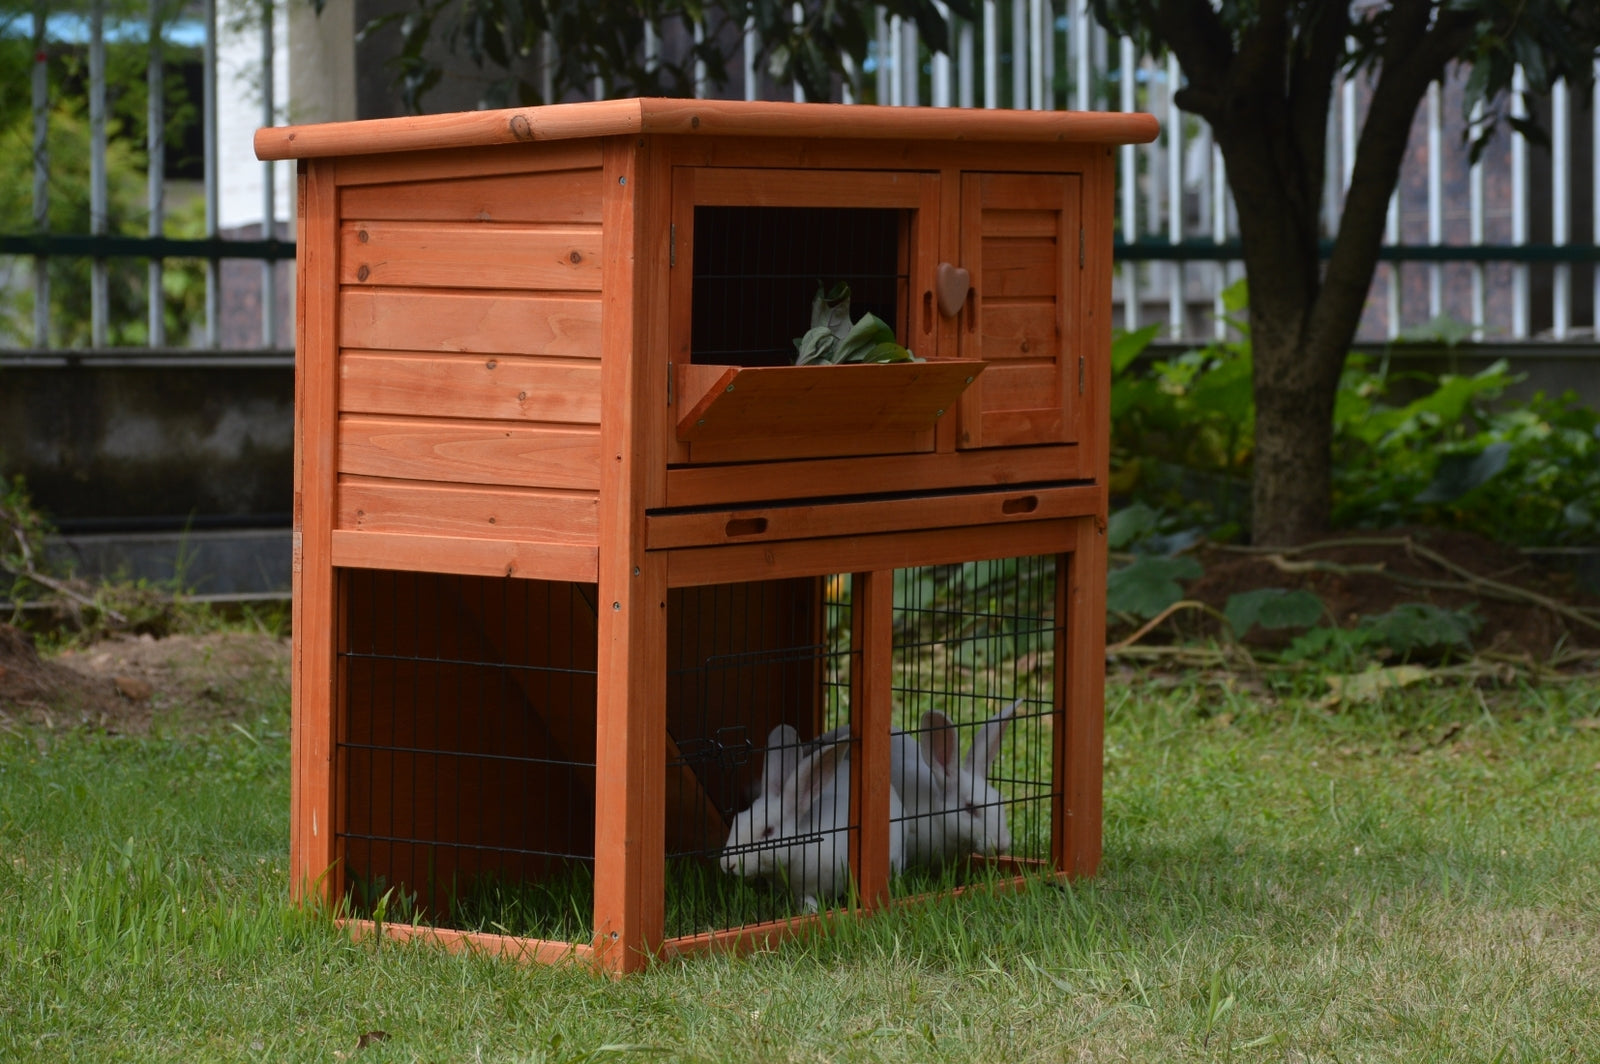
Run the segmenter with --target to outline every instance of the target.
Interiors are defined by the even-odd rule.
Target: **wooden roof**
[[[1035,143],[1140,143],[1154,140],[1159,129],[1155,117],[1144,113],[1031,111],[651,98],[629,99],[259,129],[254,138],[255,153],[262,161],[523,143],[630,134],[674,134],[760,137]]]

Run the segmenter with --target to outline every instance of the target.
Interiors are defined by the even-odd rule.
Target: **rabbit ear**
[[[780,791],[799,760],[799,736],[795,728],[787,724],[782,724],[773,728],[768,737],[763,773],[759,791],[775,794]]]
[[[781,799],[785,817],[797,817],[812,806],[821,792],[833,779],[841,764],[848,755],[849,743],[841,741],[826,747],[803,759],[784,785]]]
[[[985,722],[974,739],[965,761],[966,768],[975,775],[981,771],[985,776],[998,754],[1005,729],[1023,699],[1018,699]]]
[[[918,740],[929,766],[947,772],[955,767],[959,759],[959,736],[949,718],[937,711],[928,711],[921,717],[921,729]]]

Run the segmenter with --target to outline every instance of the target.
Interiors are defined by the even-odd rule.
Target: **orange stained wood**
[[[1012,446],[1076,440],[1075,410],[1082,400],[1078,384],[1078,357],[1087,351],[1078,340],[1078,292],[1085,266],[1079,263],[1081,177],[1073,174],[966,173],[961,180],[961,262],[973,274],[973,289],[960,325],[961,354],[988,360],[990,370],[962,399],[958,442],[964,447]]]
[[[598,549],[590,545],[552,542],[499,540],[337,530],[332,533],[331,563],[340,567],[445,573],[479,576],[517,577],[592,583],[597,579]]]
[[[1035,487],[1017,490],[931,495],[863,501],[838,501],[791,507],[755,507],[727,510],[651,514],[647,518],[647,543],[652,550],[774,540],[796,540],[832,536],[869,534],[946,527],[1011,523],[1096,514],[1103,505],[1104,491],[1093,485]]]
[[[411,419],[349,414],[337,422],[340,472],[380,477],[474,484],[569,489],[594,491],[599,488],[600,438],[595,430],[574,426],[545,426],[506,421],[497,422]]]
[[[336,722],[334,698],[335,579],[331,548],[335,475],[337,307],[332,286],[314,280],[334,275],[338,259],[336,204],[331,164],[313,164],[302,170],[299,187],[298,254],[298,308],[292,564],[293,602],[290,885],[297,899],[334,902],[340,889],[340,872],[336,869],[334,779]]]
[[[766,168],[702,168],[693,173],[691,200],[696,205],[721,205],[747,207],[832,207],[847,205],[853,208],[918,208],[937,190],[937,178],[930,174],[889,170],[835,171],[807,168],[784,172]]]
[[[638,970],[659,947],[664,933],[665,768],[666,558],[645,552],[644,512],[662,501],[667,409],[661,395],[666,361],[657,340],[665,326],[670,190],[647,144],[615,139],[605,145],[605,309],[603,318],[599,599],[599,673],[594,928],[597,963],[611,974]]]
[[[891,757],[890,734],[893,712],[894,571],[858,572],[852,575],[851,702],[854,708],[852,726],[858,740],[851,767],[852,777],[851,798],[853,821],[856,825],[852,858],[861,905],[871,910],[887,903],[889,896],[889,845],[890,833]]]
[[[509,291],[491,293],[354,287],[344,289],[339,297],[340,339],[345,348],[400,351],[445,351],[490,354],[519,354],[599,359],[601,302],[592,295],[538,295]]]
[[[652,557],[667,557],[668,584],[675,587],[743,580],[773,579],[843,570],[856,571],[945,564],[988,559],[1054,553],[1069,534],[1075,518],[1024,522],[1005,526],[975,526],[767,543],[762,542],[651,552]]]
[[[531,542],[598,544],[598,496],[594,493],[557,492],[539,489],[490,488],[343,476],[338,484],[338,529],[451,537],[458,536]]]
[[[1151,115],[1130,113],[1045,112],[673,99],[628,99],[527,108],[260,129],[255,136],[256,157],[266,160],[510,144],[643,133],[877,140],[899,138],[954,141],[1139,144],[1155,139],[1159,125]]]
[[[899,492],[948,490],[966,487],[995,488],[1087,478],[1077,447],[1071,445],[986,451],[974,450],[951,454],[911,454],[882,457],[846,457],[807,461],[672,468],[667,473],[667,504],[671,507],[727,506],[773,500],[834,496],[844,492],[894,491]]]
[[[356,942],[378,936],[397,942],[419,941],[442,947],[452,953],[468,953],[549,964],[571,962],[592,963],[593,949],[588,945],[478,932],[471,932],[390,922],[379,924],[369,920],[348,919],[341,922]]]
[[[353,154],[340,158],[335,182],[343,189],[372,184],[380,185],[566,170],[598,169],[601,164],[600,144],[593,140],[546,141],[536,145],[490,145],[422,150],[395,149],[376,154]]]
[[[687,364],[676,367],[679,400],[678,437],[693,443],[762,438],[913,433],[931,430],[964,390],[985,370],[982,362],[950,360],[869,365],[746,367]]]
[[[598,425],[600,413],[600,369],[597,359],[539,359],[498,355],[451,355],[346,351],[340,356],[340,402],[343,412],[354,413],[571,423]]]
[[[1064,593],[1058,585],[1057,609],[1064,622],[1057,631],[1054,660],[1058,663],[1054,687],[1056,703],[1055,756],[1056,791],[1062,808],[1053,814],[1057,869],[1075,876],[1093,875],[1098,869],[1102,847],[1104,733],[1105,608],[1107,551],[1104,516],[1080,519],[1073,530],[1072,550],[1065,569]],[[1060,673],[1064,661],[1067,675]]]
[[[345,187],[340,192],[341,217],[369,221],[596,224],[601,221],[602,173],[598,166],[584,169],[465,177]]]
[[[340,280],[342,284],[545,291],[599,291],[601,234],[599,227],[553,227],[356,220],[343,223]]]

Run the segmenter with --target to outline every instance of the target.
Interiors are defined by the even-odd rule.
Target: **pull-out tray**
[[[861,436],[926,432],[930,429],[986,367],[983,360],[939,360],[921,362],[809,366],[751,367],[687,364],[676,367],[677,406],[684,412],[677,421],[677,438],[688,443],[730,442],[747,438]]]

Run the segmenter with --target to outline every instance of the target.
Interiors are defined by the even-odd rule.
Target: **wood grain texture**
[[[1073,549],[1066,561],[1067,584],[1064,595],[1058,591],[1058,606],[1064,621],[1056,635],[1055,662],[1066,662],[1066,675],[1061,677],[1059,664],[1055,681],[1056,763],[1064,777],[1057,791],[1062,808],[1053,814],[1053,825],[1057,825],[1054,855],[1059,870],[1075,876],[1093,875],[1098,869],[1102,848],[1104,733],[1106,546],[1104,517],[1078,519],[1072,532]]]
[[[380,414],[599,425],[600,416],[600,368],[597,360],[558,360],[500,356],[381,353],[346,350],[340,357],[340,405],[344,413]]]
[[[304,168],[299,185],[297,237],[297,290],[298,294],[293,551],[290,885],[296,899],[332,903],[343,894],[342,874],[336,864],[334,767],[337,723],[335,699],[335,578],[331,548],[337,397],[336,362],[337,311],[331,279],[339,269],[334,162],[321,162]]]
[[[679,513],[652,513],[647,519],[647,543],[652,550],[734,543],[793,540],[845,535],[858,535],[967,525],[1002,524],[1096,514],[1103,505],[1104,492],[1096,486],[1077,485],[864,501],[833,502],[807,506],[759,507]]]
[[[488,354],[514,354],[599,359],[601,302],[590,295],[539,296],[520,292],[479,293],[396,289],[346,288],[339,295],[340,337],[344,348],[404,351],[449,351]]]
[[[599,677],[596,816],[594,925],[597,961],[604,970],[616,974],[638,970],[659,947],[664,936],[666,588],[665,558],[645,553],[644,514],[663,494],[666,358],[658,338],[664,335],[670,198],[669,175],[647,146],[617,139],[605,147],[605,306],[602,345],[601,485],[599,583]]]
[[[489,145],[462,148],[409,150],[396,149],[374,154],[345,154],[337,177],[340,188],[515,174],[520,175],[551,171],[597,169],[601,163],[600,146],[595,140],[580,139],[533,144]]]
[[[337,528],[356,531],[507,540],[596,545],[598,532],[598,497],[592,493],[564,493],[533,489],[492,489],[344,476],[339,482],[337,496]]]
[[[368,920],[345,919],[340,922],[357,942],[379,936],[395,942],[423,942],[456,954],[463,953],[504,958],[516,961],[549,964],[592,962],[592,949],[588,944],[572,943],[396,923],[387,921],[380,925]]]
[[[981,362],[949,360],[870,365],[755,367],[677,366],[680,417],[677,426],[678,437],[693,443],[769,437],[802,438],[928,431],[986,367]]]
[[[889,836],[896,829],[890,824],[891,766],[891,728],[893,721],[894,572],[886,570],[852,574],[851,692],[852,726],[858,739],[851,767],[853,822],[857,825],[852,856],[858,894],[863,907],[872,911],[889,901]]]
[[[484,422],[393,418],[348,414],[338,422],[338,459],[340,472],[378,477],[470,484],[571,489],[596,491],[600,482],[600,437],[596,432],[579,427],[530,426],[509,422]]]
[[[342,225],[341,284],[544,291],[599,291],[601,235],[599,227],[548,227],[353,220]]]
[[[1078,447],[1067,445],[987,451],[836,458],[768,464],[758,463],[676,467],[667,472],[667,507],[729,506],[780,499],[816,498],[858,493],[930,491],[964,488],[996,488],[1074,480],[1086,477]]]
[[[768,168],[706,168],[695,174],[691,201],[698,205],[722,205],[748,207],[800,207],[913,208],[920,206],[928,180],[937,180],[928,174],[896,172],[892,170],[836,171],[814,169],[775,170]]]
[[[1071,531],[1073,519],[1024,522],[1000,527],[979,526],[766,543],[753,543],[703,548],[684,548],[652,553],[652,557],[666,556],[668,585],[672,587],[897,568],[1054,553]]]
[[[1159,127],[1153,116],[1132,113],[1044,112],[767,102],[661,99],[631,99],[527,108],[260,129],[253,140],[257,158],[265,160],[509,144],[639,133],[879,140],[905,138],[951,141],[1139,144],[1155,139]]]
[[[592,583],[596,580],[599,553],[595,547],[568,543],[524,542],[337,530],[332,533],[331,555],[334,564],[341,567],[458,574],[472,576],[492,576]]]
[[[489,223],[597,224],[601,223],[602,173],[597,165],[592,168],[458,178],[345,187],[340,192],[342,218],[370,221]]]

